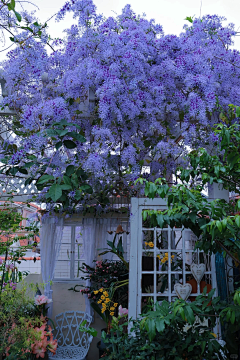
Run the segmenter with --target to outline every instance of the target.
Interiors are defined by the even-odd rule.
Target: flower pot
[[[97,344],[97,348],[99,349],[99,358],[100,360],[103,355],[104,353],[104,350],[101,346],[101,342],[100,340]]]
[[[103,340],[101,337],[100,345],[102,350],[104,350],[107,346],[107,345]],[[103,328],[105,329],[101,329],[101,332],[105,331],[107,339],[108,338],[112,337],[111,336],[110,334],[107,334],[107,328]]]

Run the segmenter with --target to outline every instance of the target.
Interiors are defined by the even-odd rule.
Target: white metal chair
[[[76,311],[67,311],[59,314],[55,317],[56,329],[54,332],[54,336],[58,341],[58,345],[57,350],[55,355],[49,352],[49,359],[54,360],[72,359],[75,360],[85,360],[93,337],[86,333],[79,331],[79,325],[86,319],[86,323],[85,327],[88,328],[92,321],[92,317],[84,312]]]

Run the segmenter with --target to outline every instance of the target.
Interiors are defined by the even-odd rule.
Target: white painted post
[[[138,205],[138,198],[132,198],[131,201],[130,229],[131,238],[130,247],[129,273],[129,299],[128,316],[129,320],[130,318],[137,319],[137,296],[138,274],[138,226],[139,228],[138,220],[139,216],[138,211],[139,206]]]

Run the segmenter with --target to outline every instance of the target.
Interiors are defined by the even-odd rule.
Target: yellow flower
[[[114,307],[117,307],[118,303],[114,303]]]
[[[107,297],[109,296],[107,291],[104,291],[103,294],[106,298]]]
[[[149,242],[148,244],[152,249],[154,247],[154,243],[153,242]]]
[[[100,287],[99,292],[103,292],[103,288],[101,288]]]
[[[111,299],[107,298],[105,299],[105,303],[107,303],[111,301],[109,300]]]
[[[100,300],[96,303],[101,304],[102,302],[102,300]]]
[[[110,310],[113,311],[116,309],[114,307],[110,307]]]
[[[145,242],[145,245],[148,246],[148,242]]]
[[[165,257],[169,258],[168,257],[168,253],[165,253]]]
[[[98,289],[97,291],[96,289],[94,292],[95,295],[99,293]]]
[[[160,255],[157,255],[157,257],[160,261]]]
[[[104,313],[106,309],[104,308],[102,308],[101,312]]]
[[[105,298],[104,294],[103,296],[102,294],[101,299],[104,300]]]
[[[106,304],[104,303],[102,303],[102,307],[105,308],[106,308]]]
[[[172,255],[171,258],[174,259],[175,255]]]
[[[110,312],[110,315],[113,316],[114,314],[114,312]]]

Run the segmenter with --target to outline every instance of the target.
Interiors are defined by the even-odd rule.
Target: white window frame
[[[81,218],[77,221],[69,221],[67,219],[64,223],[64,227],[70,227],[71,229],[71,237],[70,256],[70,260],[58,260],[61,262],[67,261],[66,262],[70,261],[70,277],[68,278],[55,277],[55,275],[54,274],[53,282],[67,282],[72,283],[70,282],[76,283],[80,283],[80,284],[84,281],[78,278],[74,278],[74,276],[75,262],[79,260],[75,260],[75,249],[76,231],[76,227],[82,227],[82,220]],[[64,244],[63,240],[61,244]]]
[[[177,296],[175,292],[171,290],[171,275],[181,272],[172,271],[171,266],[171,256],[173,252],[179,253],[181,250],[171,248],[171,235],[172,229],[169,227],[164,229],[152,228],[143,228],[142,223],[142,211],[151,209],[156,210],[163,210],[167,208],[167,200],[162,199],[131,198],[131,205],[130,230],[131,233],[130,250],[130,263],[129,286],[129,319],[131,318],[136,319],[141,313],[141,306],[142,296],[152,296],[155,304],[158,296],[165,297],[170,301]],[[142,230],[154,231],[154,249],[146,251],[154,253],[155,260],[158,252],[168,252],[168,271],[164,272],[156,270],[156,261],[154,261],[154,271],[142,271],[142,258],[144,251],[142,244]],[[154,292],[146,294],[142,293],[142,274],[153,274],[154,278]],[[183,284],[185,284],[186,278],[186,274],[191,273],[185,270],[186,257],[186,253],[195,252],[194,250],[185,250],[185,237],[187,232],[191,231],[187,229],[174,229],[177,230],[181,230],[183,234],[182,244],[182,252],[183,268],[182,272],[183,278]],[[156,282],[157,274],[162,274],[164,273],[168,274],[168,291],[162,294],[157,292]],[[168,231],[168,248],[159,250],[156,246],[156,233],[163,231]],[[211,271],[206,271],[205,274],[211,274],[211,278],[212,288],[216,289],[214,296],[217,296],[217,286],[215,266],[215,256],[211,254]],[[197,293],[192,293],[191,296],[196,296],[200,294],[200,286],[198,285]],[[199,255],[201,251],[197,250],[198,261],[199,259]]]

